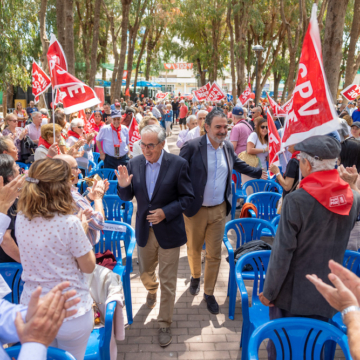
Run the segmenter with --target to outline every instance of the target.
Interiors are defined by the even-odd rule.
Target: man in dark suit
[[[141,147],[144,155],[133,158],[126,166],[119,166],[117,174],[118,182],[118,195],[122,200],[129,201],[136,197],[138,207],[136,217],[136,237],[138,245],[138,254],[141,280],[148,291],[147,306],[152,309],[156,303],[156,295],[159,284],[156,279],[155,270],[159,263],[159,273],[161,293],[160,307],[158,321],[160,326],[159,335],[160,346],[168,346],[172,340],[170,328],[175,300],[178,264],[180,251],[180,247],[187,242],[183,214],[184,210],[189,207],[194,198],[193,190],[189,174],[189,167],[187,161],[175,155],[167,153],[163,149],[166,137],[165,130],[157,125],[148,125],[141,132]]]
[[[232,169],[257,179],[258,178],[268,179],[266,173],[260,168],[254,168],[239,159],[236,155],[232,144],[225,140],[228,125],[226,116],[221,109],[213,109],[206,117],[204,126],[207,134],[201,137],[186,142],[181,149],[180,156],[188,161],[190,168],[190,176],[194,190],[195,199],[190,207],[186,209],[184,217],[188,242],[187,243],[188,260],[192,276],[189,290],[192,295],[197,295],[200,290],[201,262],[201,250],[205,240],[206,244],[206,256],[204,278],[204,296],[209,311],[214,314],[219,313],[219,307],[213,295],[221,260],[221,247],[226,219],[231,209],[231,204],[229,200],[231,193]]]

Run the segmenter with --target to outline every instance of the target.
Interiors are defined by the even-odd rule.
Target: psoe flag
[[[316,16],[317,6],[313,5],[311,17],[308,29],[304,39],[299,65],[298,77],[296,83],[292,96],[291,106],[285,121],[284,132],[282,140],[282,150],[286,147],[300,142],[311,136],[320,135],[325,135],[340,128],[340,123],[333,104],[334,104],[328,85],[323,67],[320,34]]]
[[[49,88],[51,84],[51,80],[50,79],[47,75],[35,61],[33,61],[32,68],[32,94],[34,95],[36,104],[39,100],[39,96],[43,93]]]
[[[342,91],[341,92],[341,93],[347,100],[352,101],[356,99],[360,96],[360,86],[355,84],[352,84],[350,85]]]
[[[269,165],[273,164],[278,165],[279,165],[279,153],[281,150],[281,139],[279,135],[270,112],[267,112],[268,131],[269,145]],[[270,171],[270,176],[274,176],[273,175]]]

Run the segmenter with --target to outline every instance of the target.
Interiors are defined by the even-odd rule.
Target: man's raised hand
[[[133,174],[129,175],[126,166],[121,165],[118,167],[118,171],[115,170],[115,173],[117,177],[118,183],[120,187],[124,188],[130,185],[132,180]]]

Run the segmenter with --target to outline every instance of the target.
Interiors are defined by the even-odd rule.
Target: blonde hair
[[[70,116],[70,123],[71,121],[72,120],[76,118],[78,118],[78,112],[74,112],[76,113],[72,113]]]
[[[347,121],[348,126],[351,126],[353,124],[353,120],[351,116],[350,115],[346,115],[342,118]]]
[[[18,110],[18,107],[20,104],[22,108],[22,103],[21,102],[17,102],[16,106],[16,110]]]
[[[70,215],[77,211],[70,189],[71,171],[70,165],[64,161],[59,159],[41,159],[33,163],[29,169],[28,176],[39,181],[38,183],[26,182],[22,190],[18,201],[17,210],[20,211],[30,220],[36,217],[41,217],[47,219],[53,218],[56,213],[63,215]]]
[[[156,117],[152,116],[146,116],[140,121],[138,128],[140,134],[141,132],[141,131],[144,127],[149,125],[149,121],[155,121],[156,123],[156,125],[160,125]]]
[[[41,126],[41,136],[46,142],[50,137],[54,136],[55,138],[56,133],[61,133],[62,129],[61,125],[55,124],[55,136],[53,133],[53,126],[54,126],[51,122],[50,124],[46,124]]]
[[[10,119],[15,117],[16,119],[16,115],[12,113],[8,113],[5,117],[4,120],[7,125],[8,125],[8,122]]]

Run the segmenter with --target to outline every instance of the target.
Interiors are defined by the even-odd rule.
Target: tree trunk
[[[121,94],[121,88],[124,68],[127,46],[127,35],[129,20],[129,13],[130,7],[132,0],[122,0],[122,11],[121,34],[121,40],[120,57],[118,66],[117,79],[115,86],[114,93],[114,98],[120,98]]]
[[[149,27],[146,27],[144,35],[141,43],[141,47],[140,52],[138,56],[136,67],[134,83],[134,90],[136,93],[136,87],[137,83],[138,73],[142,57],[147,43],[147,39],[149,32]]]
[[[295,74],[297,65],[296,58],[296,51],[292,51],[289,55],[290,60],[289,63],[289,70],[287,79],[285,85],[286,86],[288,90],[288,94],[287,99],[289,99],[292,95],[293,90],[294,90],[296,78],[295,80]]]
[[[73,75],[75,75],[75,63],[74,40],[74,27],[73,4],[73,0],[65,0],[66,6],[65,12],[66,16],[65,25],[65,36],[66,42],[65,40],[66,45],[64,50],[66,55],[68,67],[68,72]]]
[[[4,119],[7,114],[8,103],[7,102],[7,89],[8,85],[6,83],[5,86],[5,91],[3,93],[3,105],[2,103],[3,109],[3,118],[4,116]]]
[[[100,23],[100,19],[101,1],[103,0],[95,0],[94,16],[93,37],[92,41],[91,58],[91,67],[89,79],[89,86],[93,88],[95,84],[95,79],[97,68],[97,54],[99,38]]]
[[[285,83],[283,91],[281,98],[281,103],[283,104],[285,102],[285,98],[287,90],[287,83]]]
[[[5,96],[7,99],[7,104],[9,108],[14,108],[14,86],[10,84],[8,84],[7,89]],[[4,99],[4,96],[3,97]]]
[[[323,43],[323,56],[324,68],[329,86],[333,99],[336,99],[337,94],[338,76],[340,70],[340,66],[342,58],[342,48],[344,24],[347,6],[349,0],[329,0],[327,11],[325,26],[325,33]]]
[[[42,68],[45,73],[49,73],[47,57],[47,53],[49,45],[49,41],[46,34],[46,16],[47,0],[41,0],[41,4],[39,13],[40,33],[40,37],[42,45],[42,54],[40,59],[41,59]],[[44,108],[45,104],[43,96],[40,96],[39,103],[39,108]]]
[[[235,102],[237,92],[236,83],[235,67],[234,46],[234,39],[233,28],[231,18],[231,11],[232,7],[230,1],[229,4],[227,15],[227,22],[230,34],[230,66],[231,70],[232,88],[232,93],[233,99]]]
[[[64,50],[66,46],[65,33],[65,8],[66,8],[65,4],[65,0],[56,0],[56,14],[57,34],[57,38],[63,48]]]
[[[278,73],[274,73],[274,93],[273,97],[276,102],[278,97],[278,92],[279,86],[281,79],[281,74],[279,71]]]
[[[131,30],[129,33],[128,49],[127,56],[127,68],[126,85],[126,89],[129,88],[130,88],[130,84],[132,72],[133,58],[135,47],[135,41],[137,41],[133,38],[133,34]],[[135,93],[135,89],[134,87],[134,91]],[[135,36],[136,38],[136,33]]]

